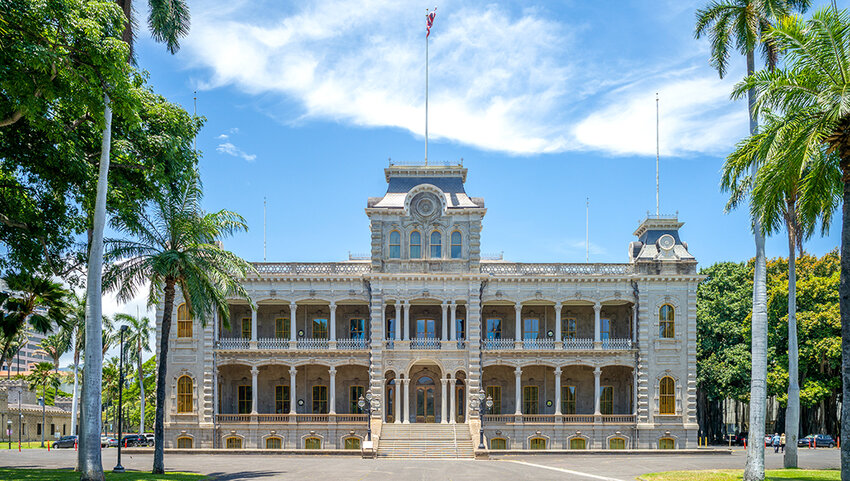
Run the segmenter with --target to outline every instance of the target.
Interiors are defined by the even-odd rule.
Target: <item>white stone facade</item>
[[[485,210],[483,199],[469,197],[464,190],[467,170],[460,166],[391,166],[385,170],[389,191],[382,197],[369,199],[366,210],[371,226],[371,256],[337,263],[256,263],[257,274],[243,280],[252,301],[232,300],[229,328],[219,320],[204,327],[181,316],[176,306],[171,330],[166,411],[167,447],[222,448],[342,449],[359,447],[366,434],[367,416],[358,408],[359,395],[372,394],[369,425],[377,442],[384,422],[426,422],[467,423],[476,440],[480,424],[479,393],[484,391],[494,405],[482,418],[490,449],[545,449],[688,448],[697,446],[696,392],[696,262],[677,233],[682,225],[675,217],[651,217],[641,223],[629,248],[629,262],[620,264],[533,264],[481,258],[480,238]]]

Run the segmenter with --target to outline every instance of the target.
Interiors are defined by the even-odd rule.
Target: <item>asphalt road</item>
[[[166,454],[166,470],[205,473],[219,480],[306,480],[329,481],[356,480],[439,480],[498,479],[573,480],[632,480],[638,475],[655,471],[742,468],[745,461],[744,450],[736,450],[730,455],[546,455],[503,456],[486,461],[462,460],[366,460],[352,457],[324,456],[233,455],[229,454],[201,455]],[[53,450],[49,453],[36,449],[21,451],[0,449],[0,466],[16,467],[71,468],[75,465],[75,452],[71,450]],[[800,449],[800,466],[804,468],[839,468],[839,450],[822,448],[815,450]],[[129,470],[151,470],[152,454],[122,455],[122,464]],[[766,454],[767,469],[782,468],[782,456],[769,450]],[[108,449],[103,452],[103,465],[110,470],[116,463],[117,449]]]

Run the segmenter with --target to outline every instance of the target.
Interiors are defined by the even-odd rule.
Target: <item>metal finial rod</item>
[[[656,216],[660,215],[660,197],[659,174],[660,152],[659,120],[659,97],[657,92],[656,95]]]
[[[586,262],[590,263],[589,262],[589,195],[586,199]]]
[[[266,252],[267,246],[267,239],[266,235],[267,231],[267,201],[265,196],[264,199],[264,205],[263,228],[263,261],[265,262],[267,258],[266,256],[267,250]]]

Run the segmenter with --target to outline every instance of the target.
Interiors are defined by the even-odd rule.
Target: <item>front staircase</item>
[[[424,423],[401,424],[387,423],[382,426],[377,451],[377,457],[388,458],[470,459],[474,459],[474,447],[467,424],[446,424]]]

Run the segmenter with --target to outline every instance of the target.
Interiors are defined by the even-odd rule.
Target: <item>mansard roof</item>
[[[464,185],[467,169],[460,165],[438,166],[405,166],[393,165],[385,169],[385,173],[388,184],[387,192],[383,197],[369,198],[368,207],[373,208],[379,208],[404,209],[405,200],[409,192],[418,186],[425,184],[432,185],[439,189],[445,197],[446,205],[449,209],[472,208],[484,207],[483,199],[469,197],[465,190]]]

